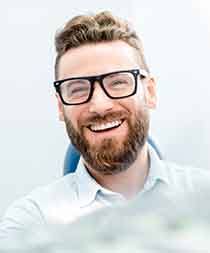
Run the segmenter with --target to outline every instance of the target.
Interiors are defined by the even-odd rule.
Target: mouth
[[[88,127],[89,130],[95,133],[107,132],[111,130],[115,129],[121,126],[124,121],[125,120],[121,119],[119,120],[115,120],[107,122],[101,124],[97,123],[96,124],[92,124],[89,126]]]

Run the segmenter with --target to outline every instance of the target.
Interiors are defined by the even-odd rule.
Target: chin
[[[126,133],[123,133],[119,136],[120,135],[116,136],[112,135],[106,136],[102,136],[93,138],[92,136],[86,135],[85,137],[88,144],[91,149],[98,150],[98,151],[105,146],[106,146],[106,149],[120,149],[120,148],[126,140],[128,136],[127,135]]]

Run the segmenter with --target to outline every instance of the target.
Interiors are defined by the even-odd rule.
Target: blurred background
[[[159,144],[164,155],[167,159],[182,164],[210,169],[210,158],[209,154],[210,144],[210,99],[210,79],[209,75],[210,57],[210,5],[208,0],[179,0],[173,1],[157,0],[102,1],[90,0],[85,2],[81,0],[74,1],[60,0],[62,1],[39,0],[32,2],[21,0],[16,2],[8,0],[0,3],[0,31],[1,35],[0,50],[0,167],[0,217],[11,202],[30,192],[35,187],[49,183],[62,176],[64,155],[69,142],[64,126],[58,119],[55,96],[52,84],[54,76],[54,61],[55,57],[54,44],[54,37],[55,31],[74,15],[103,10],[109,10],[133,23],[143,40],[146,57],[153,74],[157,77],[159,101],[157,110],[152,115],[151,134]]]

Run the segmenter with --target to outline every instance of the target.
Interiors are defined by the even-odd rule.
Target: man
[[[209,178],[208,172],[183,168],[165,162],[159,159],[154,150],[147,143],[149,127],[149,111],[155,108],[157,102],[155,81],[151,75],[145,60],[140,39],[130,25],[126,22],[113,16],[108,12],[103,12],[96,15],[78,16],[72,19],[57,33],[55,41],[57,56],[55,66],[55,86],[60,120],[64,121],[70,140],[79,151],[81,156],[76,172],[61,178],[51,185],[37,189],[27,196],[12,205],[3,218],[0,226],[3,235],[14,234],[20,231],[27,231],[36,226],[58,224],[67,224],[88,213],[101,207],[123,202],[140,196],[151,195],[155,198],[159,194],[170,195],[193,190],[200,185],[200,181]]]

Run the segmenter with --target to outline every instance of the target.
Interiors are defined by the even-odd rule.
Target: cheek
[[[135,103],[139,106],[141,106],[145,105],[146,98],[145,95],[145,86],[144,84],[140,82],[139,84],[141,84],[137,87],[137,91],[136,94],[134,96]]]
[[[78,129],[79,127],[82,123],[82,119],[84,118],[83,115],[85,115],[84,110],[85,109],[78,107],[80,106],[72,106],[72,107],[67,109],[65,112],[66,115],[65,115],[67,119],[71,121],[72,124],[75,129]]]
[[[136,96],[134,97],[128,101],[127,101],[126,105],[124,105],[127,109],[129,111],[130,117],[129,115],[130,119],[130,123],[133,124],[135,123],[137,118],[141,117],[145,117],[143,116],[146,111],[147,111],[146,106],[144,100],[142,100],[138,97]]]
[[[138,111],[138,110],[142,110],[146,108],[145,92],[144,94],[144,92],[140,92],[138,93],[134,96],[133,103],[133,108]]]
[[[66,106],[65,106],[63,111],[64,117],[65,122],[66,122],[70,121],[74,128],[76,125],[76,123],[75,125],[77,115],[74,110],[73,110],[70,108]]]
[[[76,113],[75,113],[71,114],[71,115],[70,119],[74,127],[74,128],[78,129],[80,120],[81,118],[80,114]]]
[[[128,98],[123,101],[122,102],[121,106],[125,108],[131,115],[135,112],[139,110],[142,106],[142,102],[141,102],[140,98],[135,95],[132,97]]]

